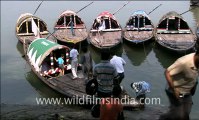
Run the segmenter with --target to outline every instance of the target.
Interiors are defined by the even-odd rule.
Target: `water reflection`
[[[101,54],[100,50],[99,50],[95,48],[91,45],[89,45],[88,48],[91,53],[94,63],[95,64],[99,63],[101,60]],[[119,56],[122,56],[123,50],[123,46],[121,45],[120,44],[117,48],[109,50],[111,51],[109,52],[112,52]]]
[[[47,97],[46,98],[50,97],[59,98],[61,95],[62,97],[62,95],[55,91],[51,89],[36,76],[32,70],[28,72],[25,74],[26,81],[27,80],[30,84],[39,94],[40,95],[43,97]]]
[[[25,55],[24,54],[23,45],[22,43],[18,41],[18,44],[17,42],[16,47],[21,56]]]
[[[125,43],[124,45],[123,43],[124,50],[127,56],[131,61],[131,62],[134,66],[138,66],[142,64],[140,63],[144,63],[143,62],[151,51],[153,46],[153,44],[151,43],[145,43],[142,45],[136,46],[131,44]]]
[[[159,49],[160,46],[156,45],[153,47],[153,50],[157,59],[158,59],[158,61],[162,66],[162,67],[166,69],[168,67],[178,58],[182,56],[182,54],[177,54],[173,53],[170,51],[163,49]]]

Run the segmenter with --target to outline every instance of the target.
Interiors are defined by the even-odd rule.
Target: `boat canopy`
[[[137,29],[142,30],[152,30],[153,28],[153,24],[150,19],[148,15],[147,15],[145,11],[141,10],[138,10],[134,12],[131,16],[127,22],[126,27],[128,30],[139,30]]]
[[[75,15],[73,16],[77,15],[74,11],[70,10],[65,10],[67,11],[63,11],[59,17],[60,18],[63,16],[68,16]]]
[[[65,10],[67,11],[62,12],[57,21],[55,25],[55,27],[59,27],[57,28],[62,27],[70,27],[70,20],[71,22],[70,17],[72,17],[72,20],[74,24],[74,26],[76,26],[84,24],[84,23],[81,19],[74,11],[70,10]]]
[[[63,45],[60,45],[54,42],[48,40],[44,38],[39,38],[35,40],[29,45],[27,53],[28,56],[32,65],[35,67],[36,71],[39,71],[39,68],[42,63],[46,57],[54,51],[58,50],[65,49],[65,54],[69,54],[68,51],[69,53],[69,48]]]
[[[23,13],[25,14],[21,14],[17,21],[16,28],[16,33],[19,34],[27,34],[29,33],[33,34],[32,27],[32,21],[31,23],[32,17],[35,23],[39,29],[40,32],[47,32],[47,25],[44,21],[37,17],[32,15],[33,14],[27,13]]]
[[[146,12],[142,10],[138,10],[134,12],[131,16],[142,16],[149,17],[146,13]]]
[[[96,19],[101,19],[103,16],[103,18],[105,22],[105,30],[102,31],[106,31],[106,29],[110,29],[121,30],[120,24],[119,24],[114,16],[114,15],[107,11],[103,11],[105,12],[100,13],[94,21],[92,28],[93,29],[98,29],[98,26],[100,26],[96,24],[98,20]]]
[[[101,13],[97,16],[100,17],[109,17],[115,20],[117,19],[112,15],[114,14],[109,13],[111,12],[105,11]]]
[[[174,11],[172,11],[168,13],[161,18],[158,24],[157,28],[159,31],[157,32],[164,32],[164,30],[167,34],[168,31],[180,31],[176,33],[190,33],[190,29],[187,23],[183,18],[181,15]]]

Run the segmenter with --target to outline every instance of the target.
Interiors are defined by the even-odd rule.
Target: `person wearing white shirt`
[[[115,68],[118,74],[119,78],[118,81],[119,79],[118,83],[119,81],[119,85],[121,83],[124,77],[124,66],[126,63],[123,58],[119,57],[120,56],[113,55],[112,60],[111,58],[110,62]]]
[[[75,44],[70,52],[71,64],[71,70],[73,75],[73,79],[76,79],[78,77],[77,74],[78,60],[78,58],[77,58],[79,54],[77,50],[76,48],[75,50]]]

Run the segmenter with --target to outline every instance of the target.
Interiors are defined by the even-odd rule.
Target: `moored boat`
[[[110,12],[106,11],[100,13],[94,21],[89,33],[89,42],[95,47],[99,49],[110,49],[115,47],[119,45],[122,41],[122,29],[120,25],[114,16]],[[99,24],[98,22],[98,18],[99,20],[103,19],[102,24],[101,26]],[[98,28],[100,26],[100,27],[102,27],[103,24],[104,29],[103,27],[100,31]]]
[[[72,98],[73,94],[71,93],[75,93],[78,95],[82,95],[83,93],[80,86],[83,85],[83,80],[78,80],[76,81],[72,80],[71,67],[69,63],[69,53],[70,49],[66,46],[57,44],[57,43],[48,40],[44,38],[38,38],[33,41],[28,43],[27,40],[24,46],[25,56],[27,61],[29,64],[32,70],[43,82],[56,91],[65,95]],[[60,70],[58,66],[56,61],[54,60],[55,56],[57,58],[61,56],[62,55],[64,55],[64,61],[65,75],[60,76]],[[81,73],[79,76],[81,77]]]
[[[124,39],[132,43],[138,44],[151,40],[153,37],[154,26],[151,20],[148,15],[147,15],[145,11],[141,10],[138,10],[136,11],[132,14],[127,22],[125,27],[123,31],[124,32],[123,35]]]
[[[75,12],[70,10],[65,10],[67,11],[62,12],[55,24],[54,29],[55,30],[54,35],[58,40],[58,42],[62,43],[71,44],[69,43],[76,44],[87,40],[88,34],[85,23],[82,20]]]
[[[176,12],[172,11],[168,13],[161,18],[155,30],[155,39],[158,44],[163,47],[172,51],[179,52],[187,52],[193,50],[196,44],[196,36],[192,31],[188,25],[188,23],[184,20],[182,16]]]
[[[36,31],[38,27],[38,35],[39,37],[43,37],[43,38],[48,36],[49,33],[47,29],[47,24],[41,19],[29,13],[23,13],[25,14],[21,14],[17,21],[17,22],[15,30],[16,36],[20,42],[24,43],[25,40],[29,40],[32,41],[37,37],[34,33],[33,27],[37,27],[36,29]],[[35,21],[32,21],[33,20]],[[37,26],[34,26],[35,25]]]
[[[69,51],[70,49],[66,46],[57,44],[57,43],[48,40],[44,38],[39,38],[32,41],[34,42],[25,41],[24,48],[25,53],[25,57],[32,70],[42,82],[43,82],[48,86],[54,90],[62,94],[67,97],[72,98],[72,100],[75,100],[70,104],[76,104],[85,105],[96,104],[96,102],[100,99],[97,99],[97,96],[88,95],[86,92],[85,80],[83,78],[81,70],[78,71],[78,74],[79,78],[75,80],[72,79],[71,69],[71,65],[69,63]],[[134,98],[130,97],[126,92],[123,92],[123,99],[125,108],[130,109],[138,108],[142,105],[136,102]],[[54,57],[58,57],[62,55],[64,55],[64,62],[65,74],[60,76],[59,74],[60,72],[58,66],[54,60]]]

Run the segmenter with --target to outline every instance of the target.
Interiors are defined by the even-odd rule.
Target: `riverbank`
[[[28,105],[10,104],[1,104],[1,120],[11,120],[9,119],[16,120],[57,120],[58,117],[56,116],[59,116],[59,120],[99,120],[96,118],[94,118],[91,116],[90,109],[82,107],[76,106],[60,106],[46,105],[40,106],[42,105]],[[146,107],[145,110],[131,111],[124,111],[125,120],[155,120],[159,118],[159,115],[166,111],[165,107],[157,107],[159,106],[151,108],[152,107]]]

